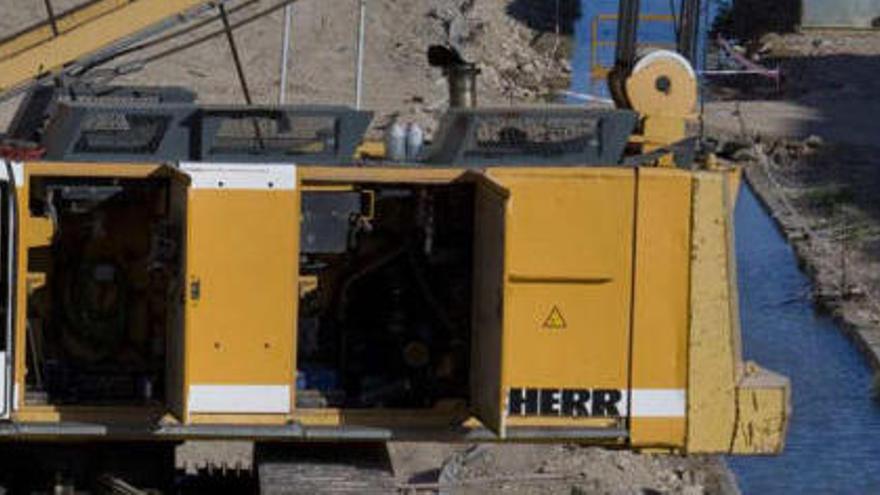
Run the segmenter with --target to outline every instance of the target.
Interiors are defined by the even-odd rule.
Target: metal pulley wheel
[[[626,82],[626,88],[629,101],[633,109],[645,115],[689,116],[695,112],[698,92],[696,72],[686,58],[676,52],[665,50],[654,50],[640,57]]]

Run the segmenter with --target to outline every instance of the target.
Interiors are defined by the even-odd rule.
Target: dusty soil
[[[546,22],[549,15],[555,20],[555,9],[541,8],[541,3],[528,0],[436,0],[414,1],[377,0],[368,2],[364,82],[364,106],[377,112],[376,124],[380,128],[394,117],[421,122],[431,132],[435,119],[448,103],[446,84],[441,72],[427,65],[426,50],[432,44],[447,44],[460,48],[466,59],[480,64],[483,70],[479,80],[481,104],[504,105],[534,102],[569,85],[568,39],[564,35],[570,28],[569,17],[562,17],[563,36],[556,38],[555,23]],[[295,4],[288,88],[289,103],[354,104],[358,0],[301,0]],[[211,103],[240,103],[244,101],[226,39],[221,36],[201,45],[157,61],[137,72],[111,81],[115,84],[179,85],[197,90],[201,101]],[[278,102],[283,15],[280,10],[235,32],[254,103],[273,104]],[[46,17],[41,2],[29,2],[25,9],[22,0],[0,0],[0,39]],[[275,2],[262,0],[231,15],[231,23],[247,18]],[[109,64],[120,65],[155,54],[177,44],[178,40]],[[181,43],[221,28],[219,21],[180,39]],[[15,102],[0,106],[0,129],[4,128],[15,106]],[[85,0],[53,0],[58,12]]]
[[[731,494],[738,493],[735,483],[722,461],[715,457],[683,457],[667,455],[645,455],[594,448],[556,445],[482,445],[459,449],[445,460],[441,468],[433,477],[439,479],[438,487],[450,493],[462,494],[501,493],[518,495],[583,494]],[[425,486],[426,473],[430,479],[430,471],[415,472],[409,479],[411,487]],[[408,451],[416,447],[410,443],[396,446],[397,458],[406,458]]]
[[[781,65],[786,75],[784,90],[770,100],[755,96],[756,92],[737,88],[737,98],[708,105],[709,132],[718,140],[718,149],[729,158],[745,164],[750,181],[789,238],[815,282],[814,297],[821,306],[840,318],[876,368],[880,369],[880,197],[880,124],[877,120],[880,89],[880,32],[834,32],[765,36],[760,43],[765,63]]]
[[[875,116],[880,114],[880,99],[876,98],[880,84],[876,76],[880,70],[880,30],[851,32],[833,31],[811,31],[786,35],[771,34],[752,44],[760,55],[760,63],[770,68],[781,67],[784,79],[781,92],[769,81],[756,78],[740,78],[737,85],[716,89],[716,100],[706,104],[705,122],[708,128],[728,135],[757,134],[767,138],[805,138],[811,135],[818,135],[831,142],[873,147],[879,146]]]
[[[511,494],[517,495],[624,494],[739,495],[736,481],[721,458],[714,456],[683,456],[660,454],[653,455],[570,445],[465,444],[392,442],[386,445],[394,482],[400,493]],[[177,449],[177,466],[187,474],[193,482],[212,482],[209,472],[224,473],[232,480],[241,479],[239,474],[252,468],[253,444],[246,442],[188,442]]]
[[[430,132],[447,103],[447,88],[441,73],[427,65],[425,51],[430,44],[449,44],[459,47],[467,59],[481,63],[480,98],[483,105],[537,103],[569,85],[571,67],[569,63],[571,20],[577,2],[563,0],[562,38],[557,38],[554,3],[538,0],[374,0],[368,12],[365,82],[365,106],[377,111],[377,130],[395,118],[422,123]],[[470,493],[720,493],[736,493],[735,485],[721,459],[641,455],[623,452],[548,445],[544,446],[489,446],[462,464],[459,481],[467,481]],[[302,0],[296,4],[288,91],[290,103],[354,103],[356,0]],[[135,73],[112,80],[112,84],[177,85],[196,89],[201,101],[211,103],[243,102],[243,96],[234,72],[231,55],[223,37],[160,60]],[[275,104],[278,96],[282,15],[280,11],[235,33],[255,103]],[[426,444],[390,444],[395,473],[401,483],[431,482],[454,453],[468,447]],[[253,445],[246,442],[189,442],[178,449],[178,466],[191,472],[206,465],[251,468]],[[43,18],[42,2],[0,0],[0,39]],[[4,129],[17,104],[15,100],[0,105],[0,129]],[[251,15],[269,3],[265,0],[234,15],[232,21]],[[53,0],[58,12],[84,0]],[[163,47],[114,62],[120,64],[160,52]],[[219,28],[216,23],[180,40],[188,40]],[[508,482],[487,482],[487,478],[507,476]],[[515,476],[530,478],[529,482],[512,481]]]

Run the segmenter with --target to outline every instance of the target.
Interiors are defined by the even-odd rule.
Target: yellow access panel
[[[623,427],[628,411],[630,333],[635,195],[635,173],[633,169],[573,169],[492,170],[489,175],[509,191],[506,224],[506,269],[502,380],[506,401],[507,426],[542,426]]]
[[[692,250],[692,172],[659,167],[638,169],[637,226],[634,281],[631,407],[630,438],[632,446],[680,449],[685,445],[688,374],[688,341],[690,300],[690,269]]]
[[[294,336],[297,307],[298,247],[299,230],[295,167],[288,165],[183,164],[182,168],[193,178],[188,205],[187,288],[185,359],[186,418],[193,422],[212,422],[212,416],[237,414],[289,415],[293,402],[295,341]]]

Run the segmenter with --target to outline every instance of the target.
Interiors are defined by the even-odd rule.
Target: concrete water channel
[[[736,212],[737,252],[744,352],[746,358],[790,377],[793,390],[793,413],[784,454],[772,457],[732,458],[728,461],[744,494],[880,494],[880,405],[872,391],[873,372],[864,356],[830,317],[818,313],[811,299],[811,281],[799,268],[795,254],[748,186],[743,186]],[[616,13],[617,0],[582,0],[582,15],[575,30],[576,44],[572,63],[575,75],[571,88],[573,92],[607,96],[603,86],[590,82],[591,38],[592,19],[599,13]],[[643,29],[650,31],[642,37],[670,41],[674,39],[670,25],[656,24]],[[645,13],[667,13],[671,4],[668,0],[645,0]],[[606,47],[600,57],[605,64],[613,60],[613,48]],[[710,16],[717,12],[717,0],[705,0]],[[604,34],[604,39],[614,37],[613,31]]]
[[[729,459],[743,494],[880,494],[880,403],[873,397],[872,382],[873,372],[864,356],[830,317],[817,313],[811,298],[811,281],[799,268],[795,254],[750,189],[746,187],[741,192],[736,212],[736,237],[744,356],[791,378],[793,393],[793,413],[785,452],[778,457]]]

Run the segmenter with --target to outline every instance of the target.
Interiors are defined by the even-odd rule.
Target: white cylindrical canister
[[[407,156],[406,149],[406,138],[407,131],[403,124],[395,122],[388,129],[385,136],[386,154],[387,159],[400,162],[405,160]]]
[[[421,157],[424,146],[424,132],[420,126],[416,123],[411,123],[407,126],[406,137],[406,156],[409,161],[416,161]]]

